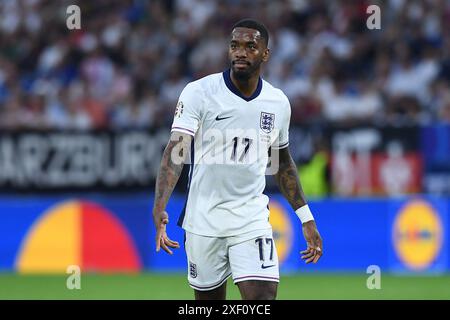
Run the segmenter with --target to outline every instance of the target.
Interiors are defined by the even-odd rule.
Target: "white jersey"
[[[260,78],[255,93],[250,97],[243,97],[230,79],[230,69],[222,73],[213,74],[188,84],[181,93],[177,106],[171,130],[189,134],[194,137],[191,149],[191,165],[186,204],[178,222],[186,231],[203,236],[224,237],[233,236],[261,229],[271,228],[269,222],[268,197],[263,194],[265,187],[265,174],[269,159],[268,154],[269,149],[280,149],[288,146],[288,131],[291,111],[288,99],[282,91]]]

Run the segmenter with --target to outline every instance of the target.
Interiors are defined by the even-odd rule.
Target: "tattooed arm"
[[[278,187],[281,192],[290,204],[294,211],[302,207],[307,204],[299,179],[296,166],[290,154],[288,147],[279,150],[279,169],[275,176]],[[301,252],[303,254],[302,258],[307,263],[311,262],[316,263],[319,259],[323,252],[322,244],[322,240],[318,231],[314,220],[311,220],[302,224],[303,233],[307,244],[307,249]]]
[[[299,208],[306,204],[306,200],[298,177],[297,170],[296,166],[290,154],[288,147],[279,150],[279,170],[275,175],[275,179],[277,183],[279,189],[294,210]]]
[[[177,132],[173,132],[169,141],[163,153],[160,168],[156,182],[155,193],[155,198],[153,212],[153,219],[156,229],[156,251],[160,251],[161,246],[167,253],[172,254],[172,251],[168,248],[179,248],[179,243],[169,239],[166,233],[166,225],[169,222],[168,215],[165,209],[169,199],[180,177],[184,164],[190,153],[190,146],[192,139],[190,135]]]

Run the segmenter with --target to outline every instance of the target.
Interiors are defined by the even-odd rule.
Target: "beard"
[[[258,61],[253,63],[248,64],[247,68],[241,69],[234,66],[234,62],[231,63],[231,68],[233,72],[233,74],[236,80],[242,81],[246,81],[252,77],[257,71],[261,65],[262,61]]]

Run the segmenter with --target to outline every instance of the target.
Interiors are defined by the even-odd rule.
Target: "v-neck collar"
[[[258,97],[261,92],[262,88],[262,81],[261,77],[259,77],[258,82],[256,89],[250,97],[245,97],[240,91],[234,84],[231,79],[231,69],[226,69],[223,73],[224,82],[229,90],[236,95],[248,102]]]

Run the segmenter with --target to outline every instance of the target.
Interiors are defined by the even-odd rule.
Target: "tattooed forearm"
[[[297,170],[296,166],[289,152],[288,147],[283,149],[279,150],[279,170],[275,175],[275,179],[277,183],[279,189],[283,195],[288,201],[293,209],[295,210],[306,204],[306,200],[298,177]]]
[[[191,140],[191,136],[182,134],[174,133],[171,138],[164,151],[162,158],[159,172],[157,177],[155,190],[154,212],[164,211],[171,194],[179,179],[186,159],[189,155],[189,148]]]

